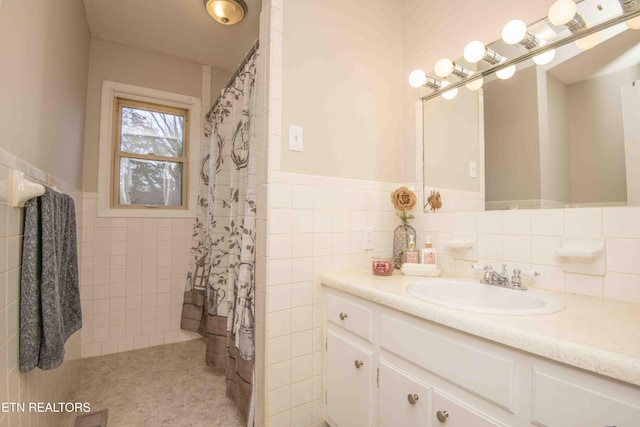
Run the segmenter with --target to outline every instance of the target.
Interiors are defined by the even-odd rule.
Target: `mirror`
[[[601,26],[599,44],[588,50],[578,49],[570,33],[543,20],[527,27],[536,34],[551,29],[564,40],[556,49],[555,59],[545,65],[536,65],[521,45],[508,45],[501,40],[489,44],[490,48],[509,58],[524,57],[517,64],[517,72],[507,80],[497,79],[487,63],[478,63],[478,69],[485,74],[483,89],[473,92],[461,85],[455,98],[449,101],[440,96],[425,97],[423,108],[424,181],[426,189],[453,190],[483,197],[486,210],[640,205],[640,30],[630,30],[620,17],[622,13],[619,1],[585,1],[577,5],[586,20],[590,9],[603,13],[599,6],[615,11],[604,17],[590,14],[588,22]],[[460,80],[454,76],[448,76],[452,86]],[[454,62],[470,67],[462,58]]]

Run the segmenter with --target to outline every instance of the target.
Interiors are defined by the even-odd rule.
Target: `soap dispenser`
[[[431,241],[431,236],[427,234],[427,239],[425,243],[425,247],[422,250],[422,264],[437,265],[437,252],[433,245]]]
[[[415,247],[414,235],[409,235],[409,239],[408,246],[405,251],[405,262],[408,263],[419,263],[419,255],[418,251]]]

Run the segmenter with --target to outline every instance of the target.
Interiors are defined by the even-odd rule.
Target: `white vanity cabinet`
[[[550,364],[540,364],[535,366],[532,373],[533,377],[532,411],[531,418],[534,424],[544,426],[578,426],[591,427],[614,426],[618,427],[633,426],[640,426],[640,400],[638,390],[632,390],[619,383],[605,380],[600,377],[593,377],[577,371],[561,369]]]
[[[546,426],[551,427],[631,427],[640,426],[640,388],[545,359],[468,334],[326,287],[326,351],[325,363],[325,420],[333,427],[361,426],[450,427]]]
[[[371,404],[373,388],[372,384],[373,372],[373,353],[363,348],[346,338],[332,331],[327,331],[327,346],[325,384],[327,392],[326,406],[327,410],[327,416],[335,425],[347,427],[372,426]]]
[[[373,406],[375,383],[373,347],[373,309],[349,299],[342,298],[331,294],[326,297],[326,313],[328,328],[326,332],[325,377],[325,417],[329,424],[342,427],[358,427],[375,426]]]
[[[414,376],[395,366],[384,358],[380,358],[378,365],[378,406],[377,425],[381,427],[412,426],[428,426],[430,415],[430,398],[431,388],[426,384],[420,381]]]

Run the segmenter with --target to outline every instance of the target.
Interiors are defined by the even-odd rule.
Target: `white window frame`
[[[199,171],[198,171],[200,147],[201,98],[132,85],[103,80],[100,119],[97,212],[98,217],[143,217],[174,218],[190,218],[195,217],[198,188]],[[119,208],[111,206],[113,171],[112,165],[113,159],[112,146],[115,126],[113,113],[118,97],[181,108],[188,110],[190,116],[188,131],[189,144],[188,157],[188,178],[189,188],[187,192],[187,204],[186,209],[160,209],[144,207],[138,208]]]

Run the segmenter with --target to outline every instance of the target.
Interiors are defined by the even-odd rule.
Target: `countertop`
[[[557,313],[539,315],[508,315],[486,314],[449,308],[422,301],[408,294],[406,290],[407,284],[424,278],[404,275],[396,270],[392,276],[375,276],[369,271],[355,272],[328,272],[322,275],[321,284],[403,312],[520,350],[626,382],[640,387],[640,304],[555,292],[549,292],[562,299],[567,306]]]

